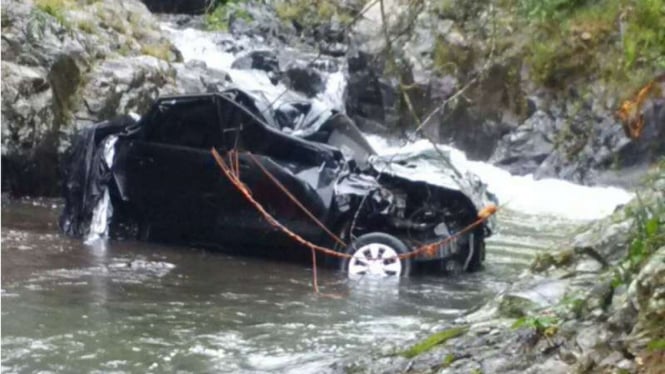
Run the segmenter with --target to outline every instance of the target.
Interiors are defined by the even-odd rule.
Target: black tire
[[[366,246],[374,243],[389,247],[398,254],[403,254],[409,251],[408,247],[399,239],[391,235],[380,232],[375,232],[362,235],[350,244],[346,249],[344,253],[352,255],[358,250]],[[398,259],[401,263],[401,271],[399,276],[403,277],[407,277],[410,275],[412,266],[412,260],[409,258],[405,259]],[[346,273],[351,259],[345,257],[340,263],[340,270]]]

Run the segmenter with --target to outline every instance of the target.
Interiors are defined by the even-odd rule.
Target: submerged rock
[[[264,50],[255,50],[237,58],[232,64],[231,68],[238,69],[255,69],[264,71],[270,73],[277,73],[281,71],[277,56],[274,51]]]

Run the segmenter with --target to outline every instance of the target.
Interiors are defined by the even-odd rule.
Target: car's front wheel
[[[409,276],[411,268],[411,260],[407,258],[401,258],[398,256],[408,252],[408,248],[402,241],[395,237],[384,233],[376,232],[363,235],[358,238],[348,246],[345,253],[352,257],[346,258],[341,262],[341,270],[347,273],[349,277],[360,277],[364,276],[383,277],[390,277]]]

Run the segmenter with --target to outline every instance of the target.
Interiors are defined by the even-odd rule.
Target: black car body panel
[[[409,168],[408,160],[399,159],[395,161],[379,157],[351,120],[343,114],[308,103],[286,103],[273,110],[265,99],[237,89],[231,89],[221,93],[160,98],[138,122],[127,116],[95,125],[82,131],[74,143],[66,166],[65,195],[66,204],[60,223],[63,231],[72,236],[86,236],[96,207],[107,190],[113,207],[111,234],[143,236],[163,240],[224,247],[279,248],[293,247],[294,243],[284,234],[269,225],[220,171],[210,151],[214,147],[222,156],[229,150],[239,150],[238,166],[242,180],[268,212],[296,233],[317,244],[334,246],[319,227],[288,199],[261,170],[254,165],[245,152],[249,152],[296,197],[312,213],[331,230],[348,239],[370,232],[387,232],[413,246],[441,239],[473,222],[488,195],[454,169],[439,183],[430,183],[399,172],[399,168]],[[489,233],[487,226],[482,225],[456,243],[454,252],[463,252],[470,246],[476,246],[475,262],[479,265],[484,255],[484,239]],[[418,260],[438,260],[450,255],[450,249],[442,248],[439,254]],[[283,250],[283,256],[307,252]],[[113,152],[110,158],[108,140],[112,137]]]

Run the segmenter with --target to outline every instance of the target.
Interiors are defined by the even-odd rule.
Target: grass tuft
[[[166,42],[156,44],[146,44],[141,47],[141,54],[152,56],[164,60],[169,61],[172,53],[170,44]]]

